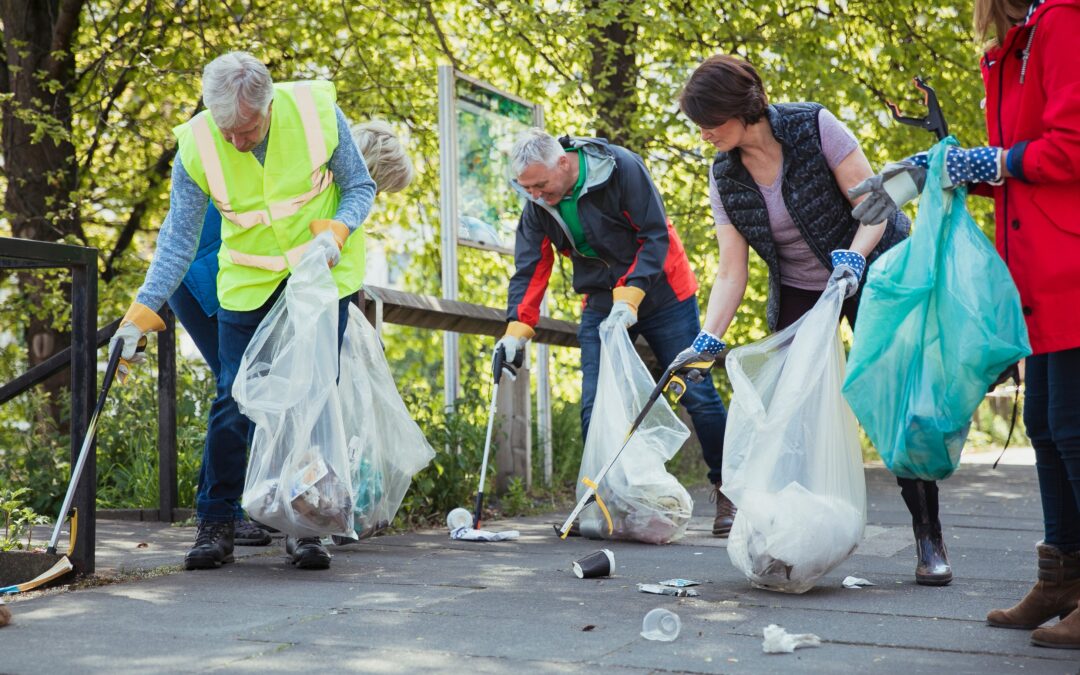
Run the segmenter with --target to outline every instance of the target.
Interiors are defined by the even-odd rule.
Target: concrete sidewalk
[[[870,515],[866,538],[856,554],[804,595],[794,596],[754,590],[730,564],[722,540],[711,538],[707,492],[696,491],[694,528],[684,542],[665,547],[609,541],[618,565],[614,578],[579,581],[570,571],[570,562],[604,545],[583,539],[558,540],[551,531],[557,515],[486,524],[489,529],[520,529],[520,541],[489,544],[451,542],[444,530],[389,536],[333,549],[334,563],[328,572],[301,572],[286,564],[281,546],[244,549],[241,560],[218,571],[174,573],[73,592],[54,591],[13,601],[14,623],[0,630],[0,673],[213,671],[504,672],[720,672],[1079,673],[1080,653],[1030,646],[1027,632],[989,628],[983,621],[987,610],[1015,603],[1034,581],[1034,545],[1042,533],[1036,478],[1032,467],[966,464],[942,486],[943,522],[957,580],[946,588],[919,587],[913,583],[914,556],[909,519],[892,476],[882,468],[867,468]],[[100,521],[99,570],[132,570],[179,564],[194,535],[190,529]],[[762,628],[771,623],[822,637],[822,646],[779,656],[762,654]],[[653,607],[667,607],[681,616],[683,630],[675,643],[648,642],[639,636],[642,616]],[[702,580],[701,597],[679,599],[639,593],[635,585],[673,577]],[[839,582],[848,574],[867,578],[878,585],[860,590],[844,590]]]

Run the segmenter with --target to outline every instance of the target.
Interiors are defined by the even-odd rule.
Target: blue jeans
[[[1026,361],[1026,383],[1024,409],[1024,419],[1028,434],[1036,453],[1036,466],[1044,514],[1045,542],[1067,552],[1080,551],[1080,347],[1028,357]]]
[[[243,492],[249,442],[253,432],[252,422],[241,413],[231,395],[232,387],[238,373],[243,355],[258,326],[272,307],[285,286],[284,281],[260,308],[250,311],[232,311],[221,308],[218,313],[218,333],[220,372],[217,378],[217,393],[210,410],[207,435],[200,471],[200,481],[196,501],[196,511],[198,519],[212,522],[229,522],[241,516],[240,500]],[[340,349],[348,318],[348,306],[351,296],[339,300],[338,345]]]
[[[174,294],[169,298],[168,304],[178,320],[190,336],[216,379],[220,371],[220,362],[218,354],[218,323],[217,316],[207,316],[205,311],[185,284],[181,284]]]
[[[699,307],[695,296],[663,308],[641,319],[628,330],[632,340],[640,334],[644,337],[661,364],[667,365],[673,361],[679,352],[690,346],[700,331]],[[711,378],[696,384],[689,383],[680,403],[685,406],[690,415],[701,446],[704,459],[709,468],[708,477],[711,484],[720,483],[721,477],[726,411]],[[599,373],[601,345],[598,327],[608,314],[585,307],[578,333],[581,351],[582,390],[581,411],[582,433],[586,438],[595,398]]]

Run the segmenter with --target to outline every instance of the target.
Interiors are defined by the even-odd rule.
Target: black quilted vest
[[[816,103],[792,103],[768,106],[768,118],[773,134],[783,147],[783,177],[781,190],[785,204],[794,222],[822,264],[831,271],[831,250],[849,248],[860,225],[851,215],[852,205],[839,187],[822,151],[817,115],[823,106]],[[769,270],[767,320],[770,330],[775,330],[779,316],[780,278],[779,262],[764,199],[754,180],[742,163],[739,150],[717,153],[712,169],[724,208],[732,223],[767,265]],[[904,239],[910,230],[910,220],[899,212],[890,218],[880,242],[868,258],[869,265],[883,252]]]

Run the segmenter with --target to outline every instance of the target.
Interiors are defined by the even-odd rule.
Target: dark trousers
[[[168,299],[168,304],[177,319],[191,338],[216,379],[220,370],[220,362],[218,356],[218,322],[216,316],[207,316],[201,305],[185,284],[181,284],[174,294]]]
[[[913,526],[925,525],[940,530],[938,499],[938,487],[935,481],[928,481],[896,477],[901,490],[901,495],[913,519]],[[788,327],[812,308],[824,291],[811,291],[782,285],[781,289],[779,317],[777,331]],[[842,316],[846,318],[853,329],[857,315],[857,297],[845,299],[842,309]]]
[[[1026,383],[1024,405],[1024,421],[1036,455],[1036,466],[1044,515],[1045,542],[1067,552],[1080,551],[1080,347],[1028,357],[1026,363]]]
[[[690,346],[700,331],[699,307],[694,296],[641,318],[628,332],[632,340],[642,334],[662,365],[671,363],[680,351]],[[711,378],[695,384],[688,382],[687,390],[679,401],[689,412],[702,449],[703,457],[709,469],[708,478],[711,483],[721,483],[721,478],[726,410]],[[582,394],[581,422],[583,438],[587,436],[598,384],[601,346],[598,326],[607,317],[607,313],[586,308],[583,312],[578,334],[581,348]]]
[[[285,287],[284,281],[262,306],[253,311],[232,311],[221,308],[218,313],[218,351],[220,370],[217,380],[217,393],[210,410],[207,435],[200,472],[200,481],[196,502],[198,519],[213,522],[226,522],[241,517],[240,499],[243,492],[247,460],[248,446],[253,430],[251,421],[240,412],[232,396],[232,386],[238,374],[242,357],[256,330]],[[339,300],[338,348],[340,348],[348,318],[349,297]]]

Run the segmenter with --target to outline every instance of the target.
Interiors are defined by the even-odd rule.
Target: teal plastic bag
[[[1005,368],[1031,353],[1019,296],[1006,265],[966,211],[966,188],[941,189],[941,181],[946,147],[957,143],[951,136],[930,149],[930,166],[912,235],[885,253],[870,267],[863,291],[843,393],[888,468],[899,477],[936,480],[948,477],[956,470],[975,410],[990,385]]]

